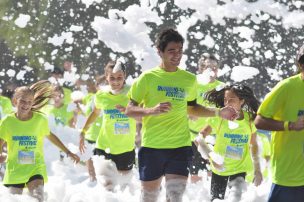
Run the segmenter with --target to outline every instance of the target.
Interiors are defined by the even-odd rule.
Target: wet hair
[[[169,29],[162,30],[157,36],[156,42],[156,46],[160,51],[164,52],[164,51],[167,46],[169,42],[179,42],[183,44],[184,42],[184,38],[175,30],[171,28],[167,28]]]
[[[38,111],[48,103],[49,99],[50,99],[53,97],[54,87],[49,81],[45,80],[40,80],[42,81],[39,81],[30,86],[23,86],[16,88],[15,92],[13,96],[13,99],[19,99],[21,96],[26,95],[33,95],[34,99],[34,103],[31,110],[34,111]]]
[[[247,86],[240,84],[233,84],[231,85],[227,85],[223,87],[223,88],[219,90],[215,89],[208,91],[205,95],[205,99],[216,106],[220,108],[224,107],[224,99],[225,91],[229,90],[236,94],[236,96],[240,99],[244,100],[244,102],[243,107],[242,105],[243,110],[248,112],[250,116],[250,119],[253,120],[256,116],[257,111],[260,104],[260,103],[255,96],[253,91]]]
[[[112,72],[116,64],[116,62],[111,60],[106,64],[106,65],[104,69],[104,71],[105,77],[109,71]],[[124,71],[124,74],[126,69],[123,63],[121,63],[123,73]]]

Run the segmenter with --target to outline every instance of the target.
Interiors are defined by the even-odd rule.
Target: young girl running
[[[86,151],[87,149],[90,154],[84,155],[86,158],[86,164],[91,182],[92,182],[96,181],[96,175],[94,166],[91,157],[93,153],[98,135],[101,127],[102,125],[102,113],[100,113],[100,114],[96,119],[94,122],[85,133],[85,139],[88,144],[86,144]],[[95,105],[94,103],[95,101],[95,96],[99,88],[106,85],[106,80],[104,75],[96,77],[96,82],[93,82],[93,80],[87,80],[87,84],[88,94],[82,99],[82,103],[85,105],[85,109],[84,114],[88,117],[94,109]]]
[[[79,157],[69,151],[55,135],[50,132],[47,119],[43,114],[39,113],[39,109],[44,106],[52,95],[52,87],[48,81],[40,81],[29,87],[25,86],[17,88],[13,97],[13,104],[16,108],[16,112],[7,116],[2,122],[0,126],[0,149],[4,142],[7,142],[8,152],[7,161],[7,165],[3,182],[4,185],[9,188],[9,191],[14,194],[22,194],[23,190],[25,186],[29,189],[30,195],[38,199],[38,201],[43,201],[44,184],[47,180],[46,166],[44,161],[43,144],[43,140],[45,136],[69,156],[77,163],[79,161]]]
[[[96,119],[100,114],[101,110],[103,110],[103,121],[101,129],[96,142],[96,148],[94,152],[95,155],[101,155],[108,159],[112,160],[116,165],[117,170],[126,177],[127,177],[133,167],[135,160],[135,144],[136,124],[135,120],[126,116],[123,111],[129,100],[127,94],[129,87],[124,85],[126,76],[122,66],[111,61],[105,66],[105,73],[106,79],[109,84],[109,89],[107,90],[98,91],[95,98],[95,108],[88,118],[82,131],[80,137],[80,141],[79,148],[81,152],[84,152],[85,147],[84,142],[85,133],[89,127]],[[113,183],[112,179],[108,178],[105,183],[106,188],[110,190],[113,188]]]
[[[256,186],[260,184],[262,180],[262,176],[259,164],[256,137],[256,129],[253,123],[259,104],[258,100],[255,97],[252,90],[248,86],[233,84],[235,85],[229,85],[220,90],[213,90],[206,93],[206,99],[217,107],[231,106],[238,112],[238,118],[232,122],[217,117],[216,119],[222,119],[218,121],[213,121],[211,127],[215,130],[216,136],[216,140],[214,148],[214,152],[224,156],[224,163],[222,167],[216,163],[211,159],[212,178],[211,181],[211,190],[212,200],[217,199],[224,199],[228,180],[230,181],[231,191],[235,193],[231,197],[241,199],[242,187],[247,171],[251,167],[250,154],[251,153],[254,166],[254,182]]]

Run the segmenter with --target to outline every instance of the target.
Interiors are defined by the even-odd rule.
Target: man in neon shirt
[[[296,62],[300,73],[294,76],[288,78],[278,83],[265,98],[258,111],[258,115],[255,120],[255,124],[258,129],[261,129],[273,131],[271,141],[271,165],[272,180],[273,184],[271,190],[268,201],[271,202],[299,202],[304,200],[304,130],[304,62],[304,44],[297,53]]]
[[[187,178],[189,173],[188,169],[192,157],[191,138],[188,123],[187,110],[190,115],[199,117],[204,116],[212,116],[219,115],[224,118],[233,120],[236,116],[236,112],[231,108],[224,108],[220,110],[209,109],[197,104],[196,100],[197,94],[197,85],[196,76],[178,67],[183,53],[183,45],[184,39],[178,32],[172,29],[165,29],[158,35],[156,44],[161,61],[159,66],[143,73],[135,82],[132,86],[129,93],[130,101],[126,109],[126,115],[132,117],[142,117],[142,146],[138,155],[140,177],[142,188],[141,201],[150,202],[157,201],[161,183],[163,176],[165,176],[166,182],[167,200],[177,202],[182,201],[182,197],[186,186]]]

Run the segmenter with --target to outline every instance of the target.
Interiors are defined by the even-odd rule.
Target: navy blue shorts
[[[304,186],[291,187],[283,186],[275,184],[272,184],[271,190],[269,195],[268,202],[303,202],[304,200]]]
[[[184,147],[172,149],[158,149],[143,147],[139,148],[138,159],[138,164],[139,170],[140,180],[145,181],[150,181],[155,180],[167,174],[173,174],[177,175],[188,176],[190,164],[192,160],[192,156],[193,154],[191,146],[187,147]]]

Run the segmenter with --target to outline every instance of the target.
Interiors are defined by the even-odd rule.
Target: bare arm
[[[125,113],[128,117],[132,117],[135,118],[147,116],[152,115],[156,115],[160,114],[165,113],[171,110],[171,103],[169,102],[160,103],[154,107],[150,108],[144,108],[137,105],[139,104],[135,101],[131,99],[126,108]]]
[[[259,153],[258,150],[257,137],[256,133],[253,133],[251,136],[250,146],[250,150],[253,163],[254,167],[254,183],[256,186],[260,185],[263,179],[260,166],[259,158],[258,153]]]
[[[6,142],[2,139],[0,139],[0,163],[3,163],[6,159],[7,155],[4,153],[3,152],[3,147],[5,143]]]
[[[94,109],[91,113],[87,119],[83,128],[81,132],[82,137],[83,136],[85,135],[85,131],[87,131],[91,125],[93,122],[94,124],[94,122],[100,114],[101,110],[96,108],[95,106]]]
[[[274,131],[284,131],[284,121],[279,121],[269,118],[264,117],[260,115],[257,115],[257,116],[255,119],[254,123],[256,127],[256,128],[265,130]],[[304,117],[302,116],[295,122],[289,122],[288,125],[288,130],[293,130],[297,131],[302,130],[304,129]]]
[[[89,128],[91,125],[97,118],[100,114],[100,112],[101,110],[96,108],[95,106],[94,109],[91,113],[86,121],[86,122],[83,128],[80,133],[79,149],[81,153],[84,153],[85,151],[85,143],[84,136],[85,138],[85,133]]]
[[[236,119],[238,115],[236,111],[231,107],[225,107],[220,109],[212,108],[208,108],[198,104],[192,104],[187,106],[189,107],[187,108],[188,112],[189,115],[199,117],[210,117],[219,116],[224,119],[231,120],[232,120]]]
[[[191,106],[188,105],[187,110],[188,110],[188,114],[192,116],[199,117],[212,117],[216,116],[216,110],[220,110],[218,109],[214,109],[208,108],[198,104]]]
[[[79,158],[79,157],[71,152],[60,140],[57,136],[52,133],[49,133],[51,134],[46,137],[50,140],[50,141],[64,152],[70,157],[77,163],[78,163],[80,159]]]

